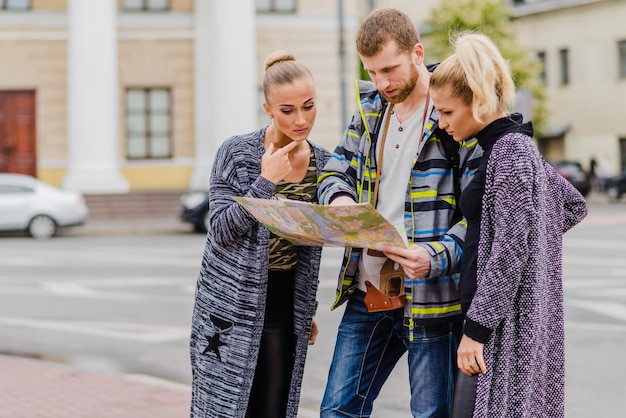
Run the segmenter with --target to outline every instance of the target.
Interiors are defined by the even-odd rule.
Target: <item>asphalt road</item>
[[[109,228],[109,234],[70,234],[42,242],[19,236],[0,236],[0,353],[23,355],[72,364],[78,368],[106,373],[151,376],[188,386],[190,379],[187,348],[194,287],[205,237],[185,229],[156,235],[145,231],[136,235],[132,230]],[[626,364],[621,360],[626,338],[626,203],[607,204],[600,200],[591,203],[590,216],[565,236],[564,275],[566,318],[566,417],[622,417],[626,408]],[[304,378],[301,417],[316,417],[332,352],[336,329],[343,309],[330,312],[341,249],[329,248],[324,250],[319,297],[318,321],[321,329],[317,344],[311,348]],[[409,418],[406,359],[402,359],[385,386],[375,408],[375,417]]]

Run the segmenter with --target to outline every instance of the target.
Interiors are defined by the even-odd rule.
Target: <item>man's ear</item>
[[[416,43],[414,47],[414,48],[413,52],[416,57],[417,61],[417,64],[420,65],[424,63],[424,49],[422,44],[420,43]]]

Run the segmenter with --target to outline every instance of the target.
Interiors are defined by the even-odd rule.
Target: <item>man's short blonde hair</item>
[[[357,51],[361,56],[370,57],[375,55],[390,41],[395,41],[397,45],[399,53],[409,53],[413,51],[415,45],[420,42],[419,34],[413,21],[404,13],[396,9],[390,8],[383,8],[372,11],[365,19],[361,25],[356,36],[356,45]]]

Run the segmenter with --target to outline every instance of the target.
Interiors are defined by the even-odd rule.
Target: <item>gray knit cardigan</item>
[[[477,288],[466,318],[492,330],[491,337],[483,349],[488,373],[479,375],[474,416],[491,418],[538,417],[558,418],[564,416],[564,325],[562,271],[562,235],[586,216],[587,206],[584,197],[543,160],[529,136],[519,133],[509,133],[498,140],[494,146],[487,166],[478,252]]]
[[[271,198],[275,188],[274,184],[260,176],[265,128],[249,134],[230,138],[218,149],[210,181],[210,225],[197,284],[190,345],[190,353],[193,377],[192,388],[191,417],[199,418],[210,417],[220,418],[245,416],[256,365],[264,319],[267,285],[270,232],[230,197],[237,196],[260,198]],[[294,326],[297,339],[294,367],[286,417],[296,417],[312,319],[317,305],[316,296],[322,247],[299,247],[295,278]],[[312,144],[314,150],[318,175],[328,159],[329,152]]]

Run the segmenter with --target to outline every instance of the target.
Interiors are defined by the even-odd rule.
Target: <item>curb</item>
[[[59,236],[105,236],[128,235],[160,235],[183,234],[193,234],[195,233],[192,225],[184,223],[176,218],[168,217],[166,218],[138,218],[100,219],[88,220],[84,225],[65,228],[60,232]]]

